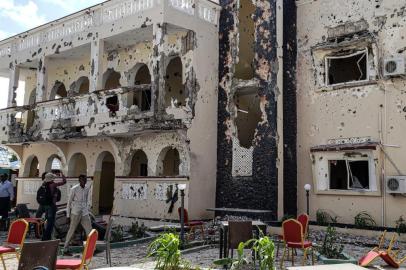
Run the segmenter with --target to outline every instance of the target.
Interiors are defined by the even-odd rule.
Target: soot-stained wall
[[[245,4],[241,1],[231,0],[221,0],[222,11],[220,18],[219,85],[218,132],[218,160],[216,206],[221,207],[228,207],[249,208],[271,210],[272,214],[269,218],[276,219],[278,206],[278,178],[277,161],[278,157],[277,110],[277,100],[279,93],[277,85],[278,62],[277,55],[277,45],[276,0],[255,1],[255,10],[253,17],[255,32],[255,44],[254,70],[257,83],[257,94],[260,100],[261,120],[258,124],[253,142],[253,165],[252,176],[238,177],[232,177],[232,144],[233,136],[232,127],[234,119],[229,110],[229,105],[233,99],[233,86],[234,68],[238,58],[236,54],[238,41],[238,26],[238,16],[239,8],[238,3]]]

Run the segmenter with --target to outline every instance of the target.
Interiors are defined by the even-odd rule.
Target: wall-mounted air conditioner
[[[385,183],[386,185],[386,189],[387,193],[394,194],[406,194],[406,176],[387,176],[386,179]]]
[[[406,70],[405,69],[405,58],[402,56],[395,56],[393,57],[389,57],[384,59],[383,62],[383,73],[384,77],[388,77],[401,75],[405,75]]]

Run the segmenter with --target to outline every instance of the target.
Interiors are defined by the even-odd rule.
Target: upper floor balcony
[[[0,76],[9,77],[8,100],[8,108],[0,110],[0,143],[19,143],[27,141],[62,139],[85,136],[114,135],[119,136],[160,129],[186,128],[192,121],[199,92],[209,92],[207,81],[216,81],[217,71],[216,54],[212,51],[218,50],[218,23],[220,6],[215,1],[201,0],[111,0],[39,27],[19,35],[0,42]],[[207,56],[208,51],[213,52],[213,56]],[[0,89],[5,93],[8,89]]]

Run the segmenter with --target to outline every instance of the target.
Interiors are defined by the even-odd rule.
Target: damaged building
[[[307,211],[304,184],[310,184],[310,215],[315,219],[317,210],[326,211],[343,223],[351,223],[359,212],[368,211],[379,225],[392,226],[401,215],[405,215],[406,173],[403,132],[406,128],[406,92],[405,51],[406,5],[401,1],[372,1],[292,0],[111,0],[0,42],[0,72],[10,78],[8,108],[0,111],[0,140],[17,154],[22,162],[18,183],[18,199],[35,208],[35,192],[41,182],[39,176],[42,172],[51,170],[53,160],[58,159],[70,178],[64,194],[79,174],[86,173],[93,180],[93,212],[110,213],[126,217],[177,219],[177,184],[186,183],[186,205],[192,218],[209,218],[208,207],[233,207],[271,210],[270,220]],[[24,81],[24,104],[17,104],[16,90]]]

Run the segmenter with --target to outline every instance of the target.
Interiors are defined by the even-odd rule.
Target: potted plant
[[[357,260],[354,258],[343,252],[344,246],[337,243],[337,233],[335,228],[329,225],[326,232],[322,245],[318,249],[318,259],[324,263],[322,264],[333,264],[352,263],[357,264]]]

